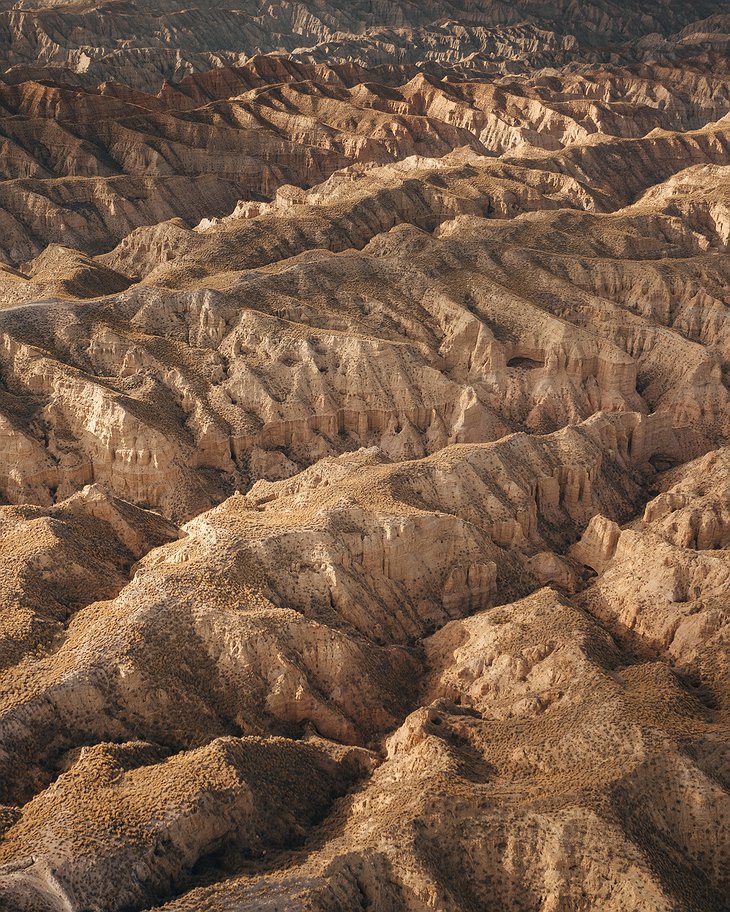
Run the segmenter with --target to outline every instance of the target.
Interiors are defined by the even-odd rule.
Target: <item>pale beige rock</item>
[[[621,530],[617,523],[611,521],[600,515],[596,515],[592,518],[588,527],[579,542],[570,549],[570,556],[579,563],[588,567],[598,573],[603,573],[614,557],[621,535]]]
[[[473,912],[477,909],[555,912],[719,912],[727,907],[730,807],[728,794],[730,461],[728,18],[719,0],[591,3],[465,0],[446,3],[210,2],[22,2],[0,5],[0,483],[0,907],[11,912],[283,912]]]

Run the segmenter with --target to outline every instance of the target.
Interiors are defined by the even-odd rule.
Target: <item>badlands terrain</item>
[[[723,2],[475,0],[364,3],[140,0],[0,0],[0,910],[16,912],[722,912],[730,906],[730,18]]]

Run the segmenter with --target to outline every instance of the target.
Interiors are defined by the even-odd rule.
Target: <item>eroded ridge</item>
[[[369,4],[197,3],[0,4],[0,698],[0,908],[5,912],[354,912],[508,912],[719,912],[730,907],[730,624],[730,396],[730,103],[727,12],[716,2],[594,3],[481,3]]]

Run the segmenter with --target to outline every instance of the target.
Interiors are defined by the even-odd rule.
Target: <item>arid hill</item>
[[[632,48],[641,38],[649,48],[663,37],[679,33],[673,43],[683,46],[688,30],[708,35],[715,31],[712,25],[697,30],[695,23],[728,13],[722,0],[654,0],[641,6],[616,0],[592,0],[576,9],[572,0],[554,0],[549,5],[538,0],[463,0],[396,3],[392,0],[335,4],[313,0],[262,2],[258,0],[198,0],[186,6],[170,0],[152,0],[144,3],[133,0],[84,0],[80,2],[21,0],[4,0],[0,5],[0,68],[15,78],[29,69],[38,72],[66,71],[93,79],[113,79],[143,90],[156,90],[163,80],[177,80],[192,73],[224,65],[239,65],[258,53],[288,53],[329,62],[356,61],[364,65],[438,62],[450,67],[520,69],[563,64],[588,57],[607,60],[612,53],[641,54],[646,47]]]
[[[107,82],[91,88],[49,84],[42,79],[0,85],[1,136],[0,258],[15,268],[35,258],[49,243],[75,247],[90,255],[108,251],[136,228],[179,217],[190,228],[204,219],[229,214],[240,199],[271,202],[280,186],[312,187],[352,163],[383,164],[416,155],[436,157],[466,146],[486,158],[527,147],[557,150],[595,136],[642,137],[654,129],[691,131],[725,115],[730,103],[730,73],[725,55],[713,50],[669,63],[637,64],[623,70],[612,66],[585,66],[560,80],[546,76],[507,76],[476,80],[472,75],[444,78],[441,69],[425,75],[413,67],[382,66],[369,72],[354,64],[303,64],[280,58],[257,57],[242,67],[191,76],[152,95]]]
[[[0,911],[17,912],[684,912],[730,911],[730,81],[727,15],[721,3],[532,2],[319,3],[28,3],[0,3],[0,838]]]

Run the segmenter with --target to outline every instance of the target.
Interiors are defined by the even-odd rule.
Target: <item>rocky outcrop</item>
[[[634,464],[626,451],[606,458],[600,440],[615,433],[628,443],[642,419],[636,414],[601,417],[543,439],[517,434],[496,443],[453,447],[416,464],[390,464],[375,450],[321,462],[290,480],[256,484],[247,497],[236,496],[185,525],[180,541],[152,552],[134,567],[134,577],[116,598],[81,610],[51,652],[5,676],[6,714],[1,722],[8,794],[22,794],[29,781],[28,763],[39,777],[49,751],[70,750],[89,739],[116,739],[144,731],[144,739],[179,747],[197,744],[207,731],[292,734],[308,723],[327,737],[360,745],[394,724],[412,699],[417,656],[412,644],[444,623],[524,592],[533,579],[534,553],[560,549],[597,511],[615,511],[617,519],[631,512],[638,498],[642,462]],[[71,517],[79,507],[117,531],[121,544],[135,529],[123,524],[94,488],[53,509]],[[502,534],[507,522],[515,522],[520,533],[508,544]]]
[[[666,449],[654,453],[655,469],[689,459],[712,447],[730,427],[730,403],[722,371],[727,353],[720,291],[708,317],[691,333],[687,327],[699,292],[693,270],[702,269],[707,290],[719,287],[727,270],[725,257],[705,258],[697,230],[674,216],[651,210],[649,198],[610,214],[564,209],[589,182],[555,176],[563,199],[547,198],[544,171],[460,151],[439,159],[412,158],[383,168],[347,168],[313,191],[281,190],[273,204],[195,232],[174,223],[136,234],[101,262],[53,248],[31,265],[29,279],[8,272],[6,299],[19,301],[0,314],[2,372],[9,396],[3,405],[9,451],[22,447],[27,468],[21,479],[11,471],[1,486],[7,500],[48,503],[96,480],[116,494],[183,520],[260,478],[282,478],[322,457],[376,444],[393,459],[415,459],[452,444],[494,440],[514,430],[545,433],[602,411],[655,411]],[[163,260],[140,284],[75,307],[72,303],[28,301],[30,287],[94,287]],[[642,140],[648,153],[661,142],[679,156],[695,142],[710,155],[724,155],[726,129],[718,123],[693,134]],[[639,239],[651,261],[633,287],[623,271],[626,232]],[[635,142],[608,142],[614,156],[635,154]],[[509,212],[519,191],[527,212]],[[669,440],[665,422],[687,431]],[[700,168],[692,180],[710,180],[715,172]],[[553,236],[564,238],[560,255],[552,251]]]
[[[595,515],[591,521],[586,531],[579,542],[571,550],[571,556],[579,563],[598,573],[602,573],[615,556],[621,533],[620,527],[614,522],[601,515]]]
[[[570,726],[570,741],[540,757],[524,740],[512,763],[554,770],[564,764],[596,764],[606,742],[596,737],[595,711],[623,720],[613,735],[619,766],[599,787],[630,789],[634,770],[647,768],[646,748],[635,748],[626,727],[641,736],[643,722],[625,713],[631,702],[611,673],[621,662],[620,649],[593,619],[550,591],[486,612],[540,585],[533,571],[561,565],[560,553],[596,512],[630,515],[640,501],[641,466],[652,454],[631,444],[648,419],[628,414],[600,417],[544,438],[516,434],[494,444],[456,445],[417,463],[389,463],[374,449],[324,461],[286,481],[258,483],[246,498],[238,496],[187,524],[179,540],[150,552],[133,570],[133,579],[115,598],[81,608],[47,654],[30,656],[3,676],[0,743],[6,771],[4,801],[28,801],[3,842],[3,888],[19,907],[57,909],[60,895],[77,904],[105,889],[109,907],[148,902],[188,883],[199,860],[219,850],[255,856],[297,838],[351,778],[372,768],[369,755],[290,739],[306,732],[354,745],[368,743],[400,722],[419,698],[428,707],[410,715],[387,743],[387,759],[352,807],[343,839],[355,840],[361,812],[380,820],[389,782],[407,782],[406,816],[430,814],[420,802],[437,769],[487,783],[504,742],[494,725],[515,726],[525,719]],[[122,524],[119,507],[96,488],[54,508],[70,521],[79,511],[129,536],[135,512]],[[587,798],[572,798],[572,812],[595,820],[588,844],[607,832]],[[305,766],[315,763],[319,784],[291,800]],[[452,887],[425,866],[416,877],[447,898]],[[121,745],[134,733],[177,754],[165,763],[150,745]],[[518,869],[509,889],[530,890],[539,870]],[[40,837],[63,806],[65,838]],[[622,838],[620,859],[639,858],[629,830]],[[513,840],[526,838],[523,822],[503,817]],[[665,889],[638,860],[647,885],[660,897]],[[522,531],[508,544],[503,534],[510,516]],[[479,891],[485,872],[471,871],[468,889]],[[51,765],[61,755],[64,772],[51,783]],[[413,646],[435,628],[442,628],[419,650]],[[102,847],[90,856],[82,847],[99,841]],[[105,843],[109,831],[119,832],[119,841]],[[337,836],[321,852],[337,851]],[[646,685],[656,702],[656,681]],[[538,729],[528,737],[546,743]]]
[[[667,655],[688,679],[707,688],[707,699],[713,704],[726,700],[727,668],[728,613],[724,595],[730,579],[730,566],[727,559],[728,530],[727,449],[723,448],[668,474],[663,491],[646,505],[642,520],[623,530],[597,516],[580,544],[573,549],[574,558],[604,572],[581,596],[584,604],[636,650]],[[610,545],[603,534],[603,564],[596,567],[594,541],[601,527],[609,531]]]
[[[552,912],[720,912],[727,908],[730,831],[728,748],[730,329],[728,18],[715,2],[485,2],[359,3],[336,9],[325,2],[47,3],[0,1],[0,645],[0,907],[11,912],[229,912],[413,912],[488,909]]]
[[[727,881],[721,853],[727,840],[728,796],[717,777],[722,761],[712,763],[704,747],[707,728],[689,722],[692,706],[679,680],[661,662],[628,666],[612,638],[576,605],[544,589],[526,599],[448,625],[424,643],[430,668],[423,705],[386,741],[387,757],[348,809],[344,831],[330,830],[330,842],[304,858],[287,854],[285,872],[245,872],[214,888],[202,887],[171,903],[170,908],[184,912],[221,900],[253,909],[259,901],[285,902],[293,895],[300,907],[364,909],[372,899],[385,909],[440,907],[464,910],[489,901],[524,908],[540,902],[552,910],[582,901],[608,909],[671,909],[677,900],[694,908],[722,907]],[[664,870],[668,843],[678,871]],[[706,827],[714,835],[712,848],[706,848]],[[593,864],[600,864],[601,877],[592,876]],[[689,815],[684,800],[694,801]]]
[[[639,12],[627,3],[611,4],[598,0],[582,7],[580,18],[573,15],[568,0],[553,4],[549,9],[534,0],[521,0],[513,5],[472,0],[444,3],[432,2],[405,7],[396,2],[356,3],[344,7],[312,2],[279,2],[267,5],[238,0],[222,8],[204,0],[178,10],[159,2],[122,9],[107,1],[79,8],[62,2],[40,9],[28,3],[16,8],[4,3],[0,23],[5,40],[1,63],[12,74],[40,65],[93,78],[109,78],[140,88],[158,86],[163,79],[173,80],[188,73],[245,60],[254,52],[286,51],[326,60],[356,60],[365,64],[419,62],[432,58],[449,67],[511,64],[511,68],[542,67],[590,55],[592,46],[618,45],[647,35],[646,49],[661,48],[662,37],[686,27],[691,37],[693,21],[726,11],[717,0],[696,1],[690,8],[674,0],[665,0]]]
[[[312,187],[351,163],[381,164],[415,155],[440,156],[463,146],[489,157],[527,149],[555,150],[603,137],[643,137],[655,130],[694,130],[719,119],[728,112],[728,78],[715,58],[678,61],[674,67],[645,65],[625,71],[599,66],[557,82],[540,78],[451,75],[446,82],[439,68],[402,65],[367,70],[353,64],[299,63],[292,59],[255,57],[247,65],[191,76],[152,95],[112,83],[86,85],[48,84],[47,72],[32,80],[0,85],[0,109],[3,113],[0,259],[15,266],[34,258],[49,244],[76,247],[88,254],[109,250],[136,228],[178,218],[186,225],[210,224],[234,209],[250,213],[284,186]],[[68,289],[73,295],[94,296],[112,277],[101,275]],[[699,202],[692,216],[703,223],[717,217],[724,238],[722,211],[702,217]],[[512,200],[491,203],[494,213],[511,214]],[[609,180],[605,185],[614,190],[624,185]]]

